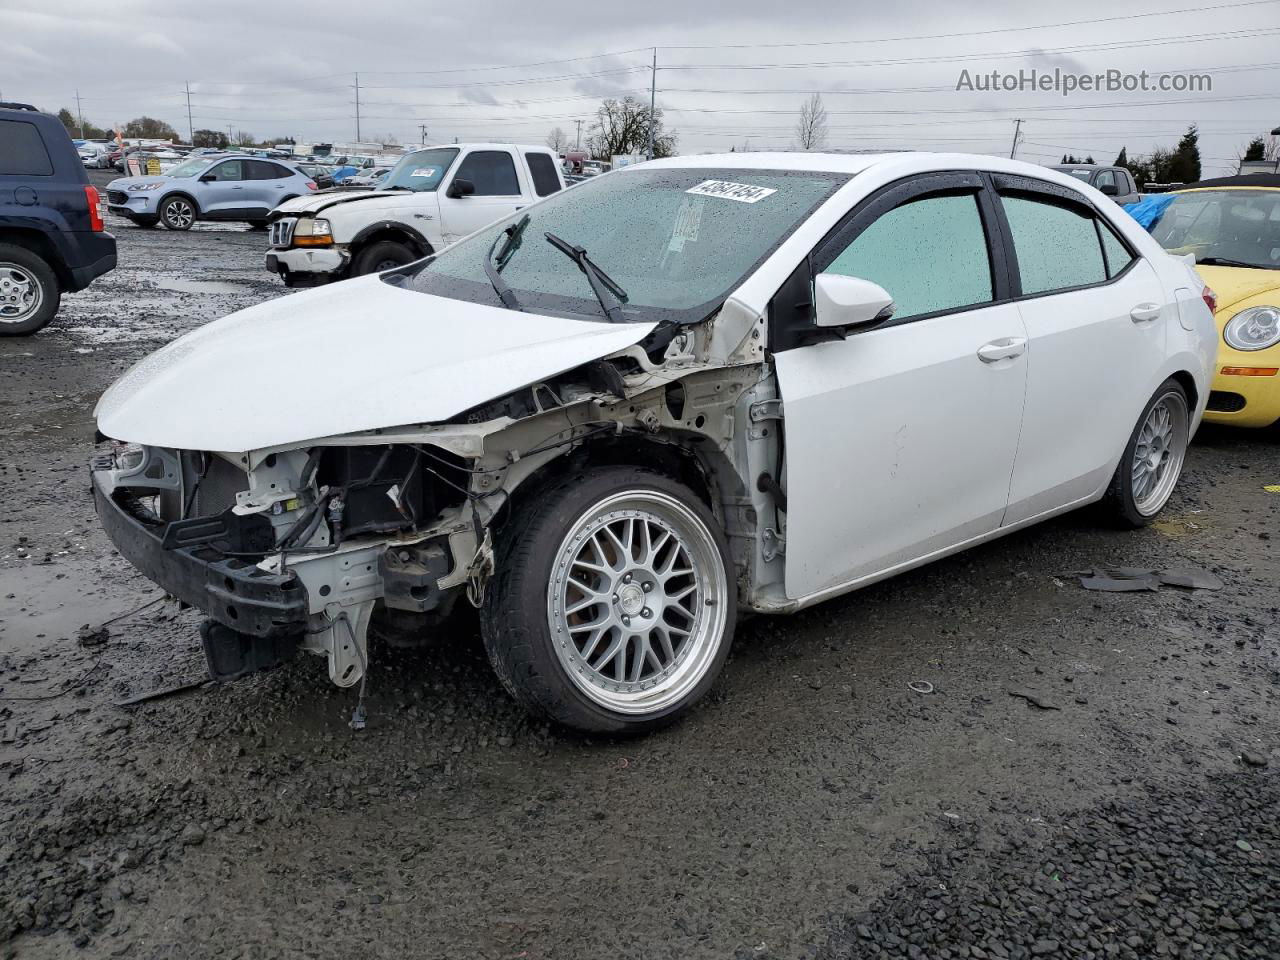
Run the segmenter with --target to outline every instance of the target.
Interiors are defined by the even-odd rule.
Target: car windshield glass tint
[[[437,148],[418,151],[407,155],[397,163],[380,185],[381,190],[395,188],[412,190],[416,192],[436,190],[447,170],[459,152],[456,148]],[[366,169],[365,174],[374,172]]]
[[[677,169],[630,170],[576,186],[525,209],[530,219],[515,248],[501,253],[501,276],[525,310],[604,320],[602,309],[577,261],[544,239],[550,233],[587,252],[592,262],[628,294],[621,314],[625,320],[691,322],[705,318],[818,206],[850,178],[847,174],[739,169]],[[411,272],[408,284],[419,291],[463,300],[502,305],[485,271],[485,260],[499,233],[511,226],[511,219],[493,225],[447,249]]]
[[[189,177],[194,176],[205,169],[217,159],[216,157],[201,156],[188,159],[168,170],[166,176],[177,177]]]
[[[1280,189],[1212,189],[1178,193],[1149,229],[1152,235],[1168,252],[1179,255],[1193,253],[1197,262],[1234,261],[1229,264],[1280,270]]]

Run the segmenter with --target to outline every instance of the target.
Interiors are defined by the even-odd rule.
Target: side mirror
[[[212,174],[204,174],[199,178],[199,182],[206,183],[215,181],[217,178]]]
[[[1098,188],[1101,193],[1107,196],[1117,196],[1119,192],[1117,186],[1113,183],[1107,183],[1099,186]]]
[[[822,329],[867,327],[888,320],[895,310],[892,296],[878,284],[861,278],[828,273],[817,275],[814,282],[815,296],[815,325]]]
[[[475,184],[467,179],[455,178],[447,189],[446,194],[447,197],[456,199],[475,194]]]

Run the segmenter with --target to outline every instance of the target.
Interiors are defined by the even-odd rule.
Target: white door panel
[[[995,530],[1003,518],[1018,442],[1027,372],[1023,325],[1015,304],[1001,304],[865,332],[842,341],[818,343],[781,352],[775,361],[785,412],[785,478],[788,502],[785,588],[788,597],[799,598]]]
[[[1018,305],[1029,341],[1027,355],[1027,390],[1022,437],[1011,485],[1006,525],[1093,495],[1106,484],[1148,398],[1148,371],[1159,368],[1166,352],[1166,323],[1178,323],[1178,310],[1165,293],[1155,271],[1146,260],[1138,260],[1129,271],[1111,284],[1023,300]]]

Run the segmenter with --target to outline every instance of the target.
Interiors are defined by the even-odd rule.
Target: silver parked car
[[[289,162],[237,154],[216,153],[190,157],[162,175],[127,177],[112,181],[107,188],[108,210],[129,219],[139,226],[150,227],[160,223],[173,230],[187,230],[198,220],[242,221],[265,228],[267,215],[280,203],[316,191],[317,184]]]

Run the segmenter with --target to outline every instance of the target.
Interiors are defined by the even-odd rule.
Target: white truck
[[[431,146],[407,154],[377,188],[362,190],[335,190],[287,201],[274,210],[270,219],[270,248],[265,257],[266,270],[281,276],[287,286],[302,286],[384,271],[431,255],[460,238],[564,188],[558,156],[546,146],[477,143]]]

